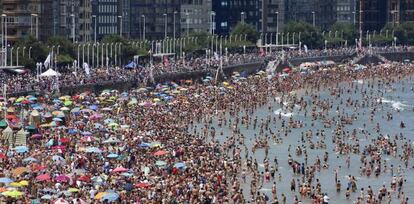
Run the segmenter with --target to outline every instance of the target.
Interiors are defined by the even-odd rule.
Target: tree
[[[296,33],[298,37],[299,33],[300,33],[301,37],[300,39],[302,43],[302,45],[306,45],[312,49],[313,48],[322,48],[323,46],[323,38],[321,34],[317,28],[312,25],[308,23],[302,22],[294,22],[292,21],[287,24],[284,29],[284,33],[291,33],[289,34]]]
[[[246,23],[240,22],[234,27],[234,28],[231,33],[232,36],[239,35],[247,35],[247,41],[248,41],[255,44],[257,41],[259,37],[259,32],[251,25]]]
[[[15,48],[20,47],[19,56],[19,65],[32,69],[36,67],[36,62],[42,62],[46,59],[47,51],[46,47],[43,43],[39,42],[36,38],[30,35],[23,38],[18,39],[14,45]],[[30,60],[29,57],[29,51],[30,53]],[[23,57],[23,52],[24,52],[24,56],[26,57]],[[24,51],[23,51],[23,48],[25,48]]]
[[[396,37],[397,39],[397,43],[404,44],[408,41],[407,39],[406,32],[402,26],[398,24],[399,25],[394,25],[391,23],[389,23],[384,26],[383,30],[388,31],[389,36],[393,37],[392,38]]]
[[[53,50],[55,55],[57,55],[57,46],[59,46],[59,55],[67,55],[71,57],[72,58],[74,58],[75,54],[74,45],[70,40],[64,37],[60,36],[54,36],[50,38],[49,38],[46,44],[50,47],[55,46],[54,50]]]
[[[336,39],[338,40],[347,41],[349,45],[350,44],[354,44],[355,40],[357,37],[357,31],[355,27],[352,23],[344,23],[338,22],[334,24],[333,24],[331,28],[331,30],[334,34],[335,32],[339,33],[336,37],[340,39]],[[328,41],[330,40],[326,38],[327,36],[325,35],[325,39],[327,39]]]

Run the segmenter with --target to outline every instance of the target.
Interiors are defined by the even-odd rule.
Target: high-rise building
[[[352,23],[356,24],[357,20],[356,17],[356,0],[337,0],[336,4],[336,18],[337,22]]]
[[[162,39],[167,36],[172,38],[174,25],[176,26],[176,32],[180,32],[180,19],[178,13],[181,7],[181,0],[165,0],[161,1],[143,0],[134,0],[130,1],[129,8],[129,26],[130,32],[129,34],[131,38],[142,39],[145,34],[145,39]],[[177,16],[174,23],[174,12]]]
[[[123,36],[127,38],[130,38],[131,29],[130,24],[131,26],[130,6],[130,1],[132,0],[119,0],[120,2],[120,10],[122,18],[122,28]]]
[[[261,14],[262,4],[260,0],[222,0],[218,1],[212,1],[212,8],[215,14],[213,17],[215,24],[213,25],[216,34],[225,35],[229,34],[232,28],[234,28],[237,23],[243,21],[254,26],[257,30],[261,30]]]
[[[390,1],[388,0],[381,1],[375,0],[359,0],[356,5],[357,11],[357,24],[360,25],[358,21],[362,20],[362,30],[372,31],[375,30],[379,30],[383,28],[386,23],[387,19],[387,1]],[[362,17],[360,20],[360,15],[362,13]],[[359,11],[361,11],[362,8],[362,12]],[[361,4],[362,1],[362,6]]]
[[[91,1],[89,0],[80,0],[79,7],[79,11],[78,15],[79,21],[78,20],[79,28],[79,41],[82,42],[89,42],[91,39],[91,35],[92,31],[91,27],[92,21],[92,10]]]
[[[283,30],[283,27],[285,19],[285,0],[262,0],[261,17],[263,20],[260,21],[264,24],[260,27],[264,27],[263,31],[266,32],[272,32],[276,33],[277,31],[280,32]]]
[[[179,13],[173,14],[180,18],[181,33],[186,34],[184,33],[191,32],[210,32],[212,4],[212,0],[183,0]]]
[[[7,15],[6,19],[7,23],[7,36],[8,42],[15,42],[19,38],[27,36],[31,34],[35,35],[36,24],[39,25],[38,29],[39,29],[40,38],[43,39],[47,37],[41,33],[46,33],[50,30],[48,25],[44,25],[45,21],[44,19],[48,19],[47,15],[49,14],[40,0],[2,0],[3,14]],[[38,24],[36,22],[38,19]]]
[[[116,34],[120,34],[121,24],[120,24],[122,20],[127,19],[121,13],[120,1],[116,0],[110,0],[112,1],[104,0],[92,0],[92,16],[93,20],[92,25],[93,30],[91,39],[95,39],[94,38],[95,31],[97,36],[97,40],[101,39],[106,35]],[[96,21],[96,31],[94,30],[95,26],[95,19]]]
[[[387,10],[386,14],[387,18],[387,22],[395,24],[399,24],[400,22],[413,21],[414,21],[414,0],[388,0],[387,5]]]
[[[306,22],[310,24],[315,23],[315,26],[319,27],[323,30],[329,29],[330,26],[336,22],[337,16],[336,12],[337,10],[337,6],[336,1],[328,0],[286,0],[285,5],[286,10],[285,11],[285,18],[286,16],[285,22],[287,23],[291,21],[299,21]]]

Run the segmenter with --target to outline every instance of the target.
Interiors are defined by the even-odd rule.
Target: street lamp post
[[[241,23],[244,24],[245,22],[244,15],[245,17],[245,12],[241,12]]]
[[[143,32],[142,30],[143,34],[143,39],[145,42],[146,37],[145,39],[145,35],[146,31],[145,33],[146,25],[146,19],[145,15],[140,16],[143,18]]]
[[[312,12],[313,26],[314,28],[316,26],[315,19],[315,13],[313,10]]]
[[[185,15],[186,15],[186,36],[189,36],[189,21],[190,21],[189,17],[189,13],[187,11]]]
[[[25,51],[26,47],[24,46],[22,50],[23,59],[25,56]]]
[[[97,27],[97,21],[96,17],[98,17],[96,15],[92,15],[92,17],[94,20],[94,43],[98,42],[96,41],[97,39],[97,29],[96,31]]]
[[[4,29],[2,29],[3,31],[2,35],[3,37],[3,43],[2,41],[4,48],[4,66],[7,66],[7,59],[8,47],[7,30],[7,15],[5,14],[3,14],[1,15],[4,23]]]
[[[215,30],[214,25],[215,19],[215,15],[216,15],[214,11],[212,11],[211,14],[211,26],[210,24],[211,28],[211,32],[214,37]]]
[[[279,11],[275,12],[276,16],[276,45],[278,45],[278,41],[279,29],[278,16],[279,12],[277,12]]]
[[[120,27],[119,34],[122,39],[122,20],[123,16],[118,16],[119,20],[120,18],[119,24],[120,22],[119,29]]]
[[[72,17],[72,43],[75,43],[75,39],[76,41],[75,36],[75,15],[73,14],[69,15]]]
[[[19,66],[19,56],[18,55],[20,47],[17,47],[16,52],[16,66]]]
[[[13,66],[13,51],[14,47],[11,47],[10,57],[11,59],[10,65]]]
[[[174,20],[173,25],[173,39],[172,44],[174,52],[173,50],[174,53],[175,51],[175,47],[176,43],[175,45],[176,33],[176,14],[179,12],[175,11],[174,10],[173,18],[173,22]]]
[[[89,67],[90,61],[90,43],[87,43],[87,61]]]
[[[31,53],[32,47],[29,47],[29,53],[28,51],[29,57],[30,60],[31,58]]]
[[[33,28],[32,23],[33,18],[32,20],[33,16],[35,19],[36,27],[35,32],[35,36],[38,41],[38,14],[31,14],[31,33],[33,33],[32,30],[32,26]]]
[[[164,39],[166,39],[168,35],[167,34],[167,14],[165,13],[163,14],[164,18],[164,24],[165,22],[164,29]]]

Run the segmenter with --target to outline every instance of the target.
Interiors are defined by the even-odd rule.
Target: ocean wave
[[[279,115],[279,114],[284,117],[291,117],[295,114],[294,113],[288,112],[283,111],[282,109],[277,109],[279,110],[274,111],[274,114]]]
[[[403,109],[409,107],[409,105],[407,105],[399,101],[389,100],[385,98],[381,98],[381,100],[379,99],[376,101],[382,101],[382,103],[386,103],[391,104],[392,108],[395,110],[405,110]]]

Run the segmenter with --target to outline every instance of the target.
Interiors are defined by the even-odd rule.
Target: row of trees
[[[110,35],[105,37],[100,43],[104,43],[113,44],[118,43],[122,44],[119,51],[124,63],[132,60],[134,55],[148,55],[150,50],[154,51],[157,44],[162,46],[165,51],[174,52],[178,56],[182,56],[184,52],[189,54],[197,50],[204,50],[209,49],[216,50],[220,44],[224,48],[239,48],[245,46],[254,46],[259,38],[263,40],[266,36],[267,43],[271,42],[270,37],[276,44],[276,33],[268,34],[259,33],[253,26],[245,23],[238,23],[232,30],[229,36],[211,36],[211,34],[204,32],[191,33],[184,38],[160,40],[158,41],[138,41],[126,39],[116,35]],[[329,31],[322,31],[310,24],[302,22],[291,22],[284,26],[283,33],[278,34],[278,44],[292,43],[306,45],[311,49],[320,49],[327,45],[328,47],[349,46],[355,45],[355,39],[359,39],[359,33],[355,26],[349,23],[337,23],[333,25]],[[62,66],[71,65],[77,57],[78,44],[74,44],[64,37],[52,37],[46,42],[37,41],[32,35],[19,40],[13,45],[14,49],[13,56],[13,64],[16,64],[16,55],[19,55],[19,64],[29,68],[34,68],[37,62],[43,62],[51,50],[51,46],[59,47],[59,53],[56,57],[57,66]],[[405,23],[396,25],[388,24],[380,31],[369,31],[363,33],[363,42],[365,45],[369,42],[374,45],[391,45],[395,38],[398,44],[410,45],[414,44],[414,23]],[[30,59],[28,56],[30,51]],[[15,48],[20,48],[19,51]]]
[[[311,24],[303,22],[290,22],[284,26],[283,33],[279,33],[279,44],[292,43],[294,33],[296,35],[295,44],[299,44],[299,32],[302,45],[306,45],[310,48],[324,48],[326,41],[327,47],[335,47],[349,45],[347,46],[355,45],[355,39],[359,39],[359,32],[354,24],[350,23],[334,23],[329,31],[321,31],[319,28],[315,27]],[[406,22],[398,25],[389,24],[385,25],[384,28],[379,31],[364,31],[362,36],[363,44],[371,43],[373,45],[391,45],[395,39],[397,44],[410,45],[414,44],[414,22]],[[266,35],[267,41],[268,43],[269,41],[270,34],[264,35],[259,33],[250,25],[239,23],[232,32],[236,33],[248,33],[250,42],[256,42],[254,41],[260,38],[263,42]],[[273,42],[276,42],[276,33],[273,33]],[[285,39],[290,35],[290,40]],[[284,37],[283,43],[281,39],[283,35]]]

